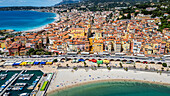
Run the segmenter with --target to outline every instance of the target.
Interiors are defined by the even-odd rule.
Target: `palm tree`
[[[68,66],[70,65],[66,64],[67,67],[70,67]]]
[[[100,67],[100,64],[98,64],[98,67]]]
[[[109,65],[107,68],[110,72],[111,68]]]
[[[145,70],[148,70],[148,65],[146,65],[145,68]]]
[[[121,68],[123,68],[123,67],[122,63],[119,63]]]
[[[87,62],[84,62],[84,66],[85,68],[87,64],[85,63]]]

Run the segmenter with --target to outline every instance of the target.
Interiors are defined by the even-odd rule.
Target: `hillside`
[[[138,2],[151,1],[151,0],[85,0],[83,0],[87,2],[100,3],[113,2]],[[156,2],[158,0],[152,0],[152,1],[152,2]]]
[[[56,6],[60,5],[69,4],[78,3],[80,1],[78,0],[63,0],[63,1],[55,5]]]

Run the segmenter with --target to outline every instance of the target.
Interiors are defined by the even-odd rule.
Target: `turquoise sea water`
[[[22,31],[31,30],[36,28],[41,27],[47,24],[51,23],[55,21],[54,17],[56,17],[56,14],[52,13],[39,12],[33,11],[0,11],[0,30],[5,29],[12,29],[18,31]]]
[[[61,91],[48,95],[50,96],[170,96],[170,86],[166,86],[154,84],[147,83],[135,82],[125,82],[121,81],[123,82],[106,82],[94,83],[80,86],[72,88],[71,88]]]

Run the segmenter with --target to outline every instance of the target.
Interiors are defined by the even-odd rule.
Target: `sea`
[[[50,96],[170,96],[170,86],[166,86],[154,84],[148,83],[135,82],[125,81],[116,81],[112,82],[108,81],[110,82],[105,82],[93,83],[79,86],[75,87],[60,91],[54,93],[49,95]]]
[[[9,29],[17,31],[23,31],[32,30],[37,28],[42,27],[46,25],[55,21],[56,14],[54,13],[39,12],[35,11],[0,11],[0,30]]]

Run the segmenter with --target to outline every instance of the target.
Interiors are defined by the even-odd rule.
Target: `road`
[[[170,58],[161,58],[145,57],[129,56],[106,56],[96,55],[98,56],[92,55],[93,56],[87,55],[62,55],[53,57],[48,57],[40,58],[42,57],[36,58],[15,58],[16,61],[33,60],[31,61],[42,60],[52,60],[57,59],[59,61],[62,59],[81,59],[79,58],[86,59],[101,59],[116,60],[124,60],[137,62],[136,61],[144,62],[144,61],[148,62],[152,62],[159,63],[159,62],[164,63],[170,63]],[[1,58],[4,60],[14,60],[14,58]]]

